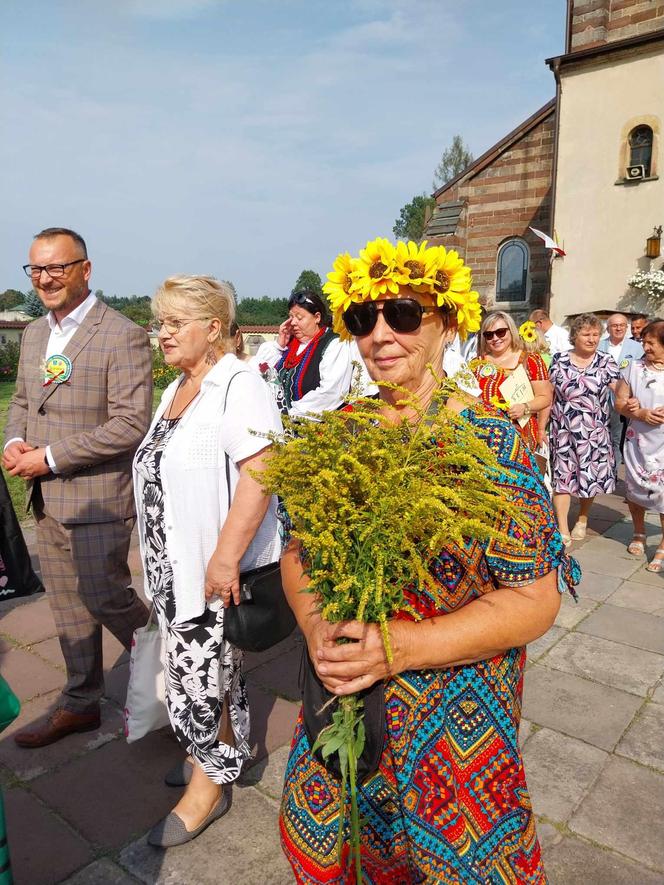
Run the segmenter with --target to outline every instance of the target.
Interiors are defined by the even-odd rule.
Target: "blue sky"
[[[563,52],[565,0],[350,0],[3,0],[0,15],[0,167],[3,171],[0,252],[0,289],[30,287],[21,271],[33,233],[51,224],[75,228],[87,239],[93,264],[92,286],[116,295],[151,294],[159,282],[172,273],[208,273],[234,281],[240,297],[287,296],[302,268],[312,267],[324,278],[339,250],[355,251],[373,236],[390,236],[400,209],[415,193],[431,190],[432,174],[444,148],[458,132],[477,156],[555,95],[554,80],[543,58]]]

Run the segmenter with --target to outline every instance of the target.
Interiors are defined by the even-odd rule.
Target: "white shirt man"
[[[542,331],[547,342],[552,356],[558,353],[567,351],[571,349],[571,345],[568,332],[562,327],[553,323],[546,311],[539,309],[531,312],[529,319]]]

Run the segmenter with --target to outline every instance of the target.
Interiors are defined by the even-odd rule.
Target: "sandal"
[[[587,523],[587,519],[583,521],[579,521],[578,520],[571,533],[571,540],[582,540],[586,538],[588,524]]]
[[[633,537],[627,548],[627,552],[631,555],[636,556],[642,556],[645,552],[645,546],[646,534],[634,533]]]
[[[650,572],[657,573],[664,571],[664,547],[660,546],[656,551],[654,557],[646,567],[646,570]]]

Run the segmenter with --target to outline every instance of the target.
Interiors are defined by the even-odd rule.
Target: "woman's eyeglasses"
[[[506,326],[489,331],[484,331],[483,336],[485,341],[490,341],[495,337],[501,341],[505,337],[509,330]]]
[[[356,337],[363,337],[370,334],[376,326],[379,314],[382,310],[384,320],[393,331],[400,333],[413,333],[420,327],[424,313],[436,311],[436,307],[425,307],[414,299],[406,298],[404,299],[389,299],[382,301],[371,301],[351,305],[343,314],[343,321],[349,333]]]
[[[183,326],[195,321],[194,319],[187,319],[169,318],[160,320],[156,319],[148,326],[149,330],[158,334],[163,326],[169,335],[177,335],[181,330]]]

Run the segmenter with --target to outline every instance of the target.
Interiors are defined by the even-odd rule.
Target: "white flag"
[[[557,255],[564,256],[567,254],[553,239],[543,232],[532,227],[528,228],[538,237],[544,241],[545,247],[554,251]]]

